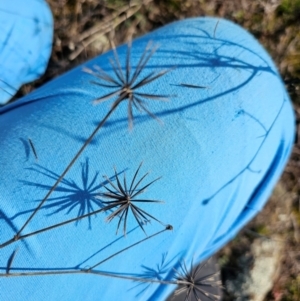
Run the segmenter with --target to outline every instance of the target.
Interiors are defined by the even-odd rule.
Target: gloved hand
[[[173,23],[133,41],[129,55],[127,45],[118,47],[115,55],[110,51],[61,76],[0,111],[1,171],[0,192],[1,228],[1,300],[164,300],[177,287],[173,284],[140,282],[108,277],[115,276],[173,281],[176,273],[173,268],[180,272],[180,264],[196,264],[213,254],[237,234],[239,230],[262,209],[281,174],[290,154],[294,137],[294,117],[290,101],[277,70],[267,53],[251,35],[233,23],[212,18],[194,18]],[[33,216],[35,209],[97,126],[99,130],[53,192]],[[71,223],[32,235],[36,231],[73,219]],[[16,276],[19,272],[54,274],[39,276]],[[100,123],[108,114],[107,121],[100,127]],[[152,172],[139,182],[147,171]],[[17,242],[11,240],[17,232]],[[124,249],[117,256],[108,257]],[[97,210],[97,216],[88,214]],[[77,220],[83,214],[86,218]],[[8,271],[8,277],[2,277]]]
[[[15,94],[22,84],[32,81],[40,77],[44,72],[47,66],[52,47],[53,23],[51,12],[46,2],[41,0],[0,0],[0,58],[1,65],[0,72],[0,105],[5,103]]]

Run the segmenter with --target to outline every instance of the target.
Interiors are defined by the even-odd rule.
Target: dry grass
[[[112,37],[117,45],[150,31],[172,21],[194,16],[210,15],[222,17],[232,20],[246,28],[257,37],[270,53],[277,65],[293,100],[299,121],[300,118],[300,0],[184,0],[131,0],[126,1],[116,0],[48,0],[55,18],[55,32],[53,49],[48,68],[44,76],[36,82],[23,86],[16,97],[22,96],[51,79],[94,56],[100,54],[110,48],[109,41]],[[300,300],[300,252],[299,248],[300,232],[300,205],[299,201],[300,191],[300,143],[295,145],[291,159],[282,178],[282,183],[289,194],[294,196],[287,202],[284,195],[279,197],[274,195],[264,210],[247,228],[261,235],[271,236],[275,234],[280,235],[285,241],[285,249],[280,276],[266,300],[286,300],[293,301]],[[223,250],[223,254],[234,254],[231,258],[242,252],[251,242],[252,238],[244,230],[236,240]],[[284,214],[286,219],[282,220]]]

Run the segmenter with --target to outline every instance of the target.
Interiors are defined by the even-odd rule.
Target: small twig
[[[96,24],[92,27],[86,30],[80,35],[76,41],[77,42],[83,41],[93,35],[103,31],[104,30],[106,30],[106,28],[110,28],[114,25],[114,21],[118,19],[123,13],[128,12],[128,5],[125,5],[121,7],[121,8],[111,15],[105,18],[100,22]],[[137,6],[139,10],[144,3],[138,3],[134,3],[133,2],[129,9],[136,9]],[[134,10],[129,11],[131,12],[133,11],[137,12]],[[132,14],[130,13],[130,17]]]
[[[296,243],[299,243],[300,239],[299,227],[297,221],[293,212],[291,214],[291,218],[294,230],[294,236]]]
[[[99,37],[104,35],[111,31],[112,29],[117,27],[122,23],[132,16],[137,12],[139,11],[143,4],[137,5],[139,4],[134,4],[136,5],[131,5],[130,9],[128,9],[128,6],[124,7],[119,11],[117,13],[114,17],[109,20],[105,20],[102,22],[96,25],[87,31],[78,38],[78,43],[81,42],[81,45],[73,52],[69,55],[69,60],[74,60],[85,48],[96,40],[100,38]],[[118,16],[124,12],[126,12],[126,15],[124,15]]]

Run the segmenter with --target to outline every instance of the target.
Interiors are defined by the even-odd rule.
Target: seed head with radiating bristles
[[[117,233],[122,222],[123,222],[123,227],[124,235],[126,235],[126,231],[127,221],[129,211],[131,211],[140,228],[141,228],[146,235],[143,224],[151,219],[156,221],[165,226],[163,223],[156,218],[134,204],[135,203],[163,203],[163,201],[155,200],[142,199],[136,198],[141,194],[151,185],[155,182],[161,178],[158,178],[152,181],[141,188],[138,187],[148,174],[148,172],[137,181],[137,176],[140,169],[143,163],[141,163],[136,171],[132,180],[129,187],[128,187],[125,174],[124,173],[123,187],[117,173],[116,168],[115,170],[116,186],[106,175],[105,178],[110,183],[111,188],[104,186],[107,192],[101,193],[100,196],[111,200],[102,202],[108,205],[103,208],[103,212],[104,211],[112,210],[116,208],[107,218],[109,222],[118,217],[119,221],[117,227]]]
[[[184,261],[180,263],[180,271],[174,269],[176,273],[176,278],[178,285],[179,283],[179,288],[175,292],[175,296],[185,292],[185,301],[193,301],[191,300],[201,301],[201,295],[206,297],[214,301],[220,300],[220,295],[214,294],[207,291],[207,288],[215,288],[219,289],[222,288],[220,280],[215,278],[220,271],[205,275],[200,274],[201,270],[205,266],[206,262],[202,264],[200,264],[195,268],[193,268],[193,264],[192,262],[189,271]]]
[[[153,71],[141,78],[140,75],[148,62],[157,49],[157,47],[153,47],[150,41],[144,51],[133,74],[131,74],[131,65],[130,60],[131,44],[128,44],[125,69],[125,75],[122,69],[118,54],[113,46],[114,60],[110,59],[110,63],[113,69],[114,77],[107,73],[98,66],[94,66],[94,71],[85,67],[84,71],[91,74],[96,77],[100,81],[91,81],[92,83],[102,87],[113,89],[114,91],[100,97],[93,102],[97,104],[115,97],[116,99],[113,103],[112,108],[116,108],[123,101],[128,100],[128,119],[129,127],[132,128],[133,124],[133,107],[140,111],[144,111],[154,119],[159,120],[147,107],[146,100],[159,101],[167,101],[169,96],[165,95],[160,95],[148,93],[143,93],[138,89],[154,81],[168,73],[171,70],[163,70],[158,72]]]

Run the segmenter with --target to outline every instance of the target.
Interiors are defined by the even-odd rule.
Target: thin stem
[[[49,230],[51,230],[55,228],[60,227],[73,222],[76,221],[86,218],[101,212],[104,211],[102,207],[101,209],[91,212],[88,213],[78,217],[70,219],[66,221],[44,228],[38,230],[30,233],[18,236],[17,240],[21,240],[28,237],[39,234],[40,233],[45,232]]]
[[[114,257],[119,254],[125,251],[126,251],[131,248],[151,238],[171,229],[169,225],[165,228],[165,229],[155,233],[150,236],[147,237],[131,245],[115,253],[103,260],[91,267],[89,270],[91,270],[98,266]]]
[[[171,284],[175,285],[183,283],[181,280],[167,281],[155,279],[147,279],[135,277],[119,275],[106,272],[96,271],[92,269],[109,260],[115,256],[143,242],[168,230],[172,230],[173,229],[171,225],[167,225],[165,229],[156,233],[129,246],[110,256],[88,269],[75,270],[71,269],[67,269],[63,271],[62,270],[54,271],[37,271],[33,272],[11,273],[10,272],[4,273],[0,273],[0,277],[13,277],[36,276],[46,276],[55,275],[78,274],[90,274],[107,277],[122,279],[136,281],[141,282],[158,283],[167,285]]]
[[[94,137],[98,131],[104,124],[109,117],[113,112],[116,107],[117,106],[113,106],[103,119],[95,129],[90,136],[85,142],[77,153],[60,176],[52,187],[48,192],[44,198],[36,208],[34,211],[21,228],[17,233],[15,237],[17,238],[21,235],[20,234],[32,219],[45,202],[51,194],[56,188],[66,174],[74,164],[84,150]]]
[[[135,277],[119,275],[107,272],[98,271],[86,269],[81,269],[83,270],[79,270],[51,271],[43,271],[31,272],[15,273],[3,274],[5,273],[0,273],[0,277],[13,277],[34,276],[45,276],[54,275],[75,274],[91,274],[99,276],[129,280],[141,282],[156,283],[168,285],[172,284],[174,285],[181,284],[184,282],[178,280],[172,281],[168,281],[155,279],[151,279]]]
[[[10,239],[4,243],[0,245],[0,248],[3,248],[11,244],[16,242],[18,240],[15,236],[11,239]]]
[[[101,208],[101,209],[91,212],[88,213],[78,217],[70,219],[66,221],[44,228],[38,230],[27,234],[21,235],[17,237],[17,236],[0,245],[0,249],[1,248],[5,247],[17,241],[22,240],[31,236],[33,236],[53,229],[56,228],[63,226],[76,221],[83,219],[104,211],[104,208]],[[146,240],[156,235],[157,235],[166,230],[171,230],[173,229],[171,225],[167,225],[165,229],[144,239],[145,240]],[[124,251],[121,251],[116,254],[111,256],[112,257]],[[143,240],[133,245],[132,246],[136,245],[143,241]],[[126,251],[124,250],[128,249],[132,247],[130,246],[123,250]],[[103,262],[107,260],[106,258]],[[97,264],[98,265],[101,263]]]

